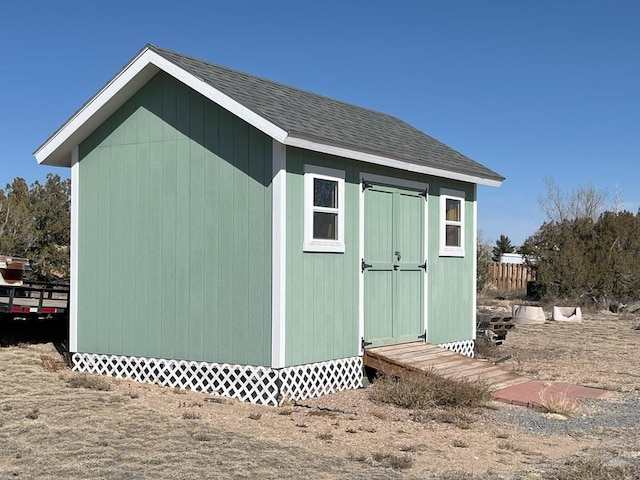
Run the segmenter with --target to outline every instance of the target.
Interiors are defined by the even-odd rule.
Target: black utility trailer
[[[30,269],[29,259],[0,255],[0,344],[4,345],[21,341],[65,341],[68,335],[69,287],[68,283],[27,282],[22,279],[25,271]]]
[[[0,285],[0,318],[12,320],[41,320],[68,316],[69,296],[69,284],[25,282],[21,285]]]

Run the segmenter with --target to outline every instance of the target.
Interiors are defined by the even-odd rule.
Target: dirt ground
[[[13,346],[0,349],[0,479],[95,478],[159,479],[204,478],[465,478],[544,479],[552,469],[575,458],[640,459],[639,424],[600,428],[594,432],[533,431],[495,412],[520,414],[522,408],[498,404],[473,413],[471,423],[456,424],[421,420],[415,412],[370,401],[368,388],[326,396],[279,408],[259,406],[151,385],[108,379],[109,390],[97,390],[101,383],[89,383],[83,388],[71,388],[79,375],[64,369],[56,372],[58,355],[51,344]],[[505,344],[494,352],[496,357],[513,356],[502,365],[533,378],[571,382],[615,390],[610,399],[598,402],[622,402],[640,395],[640,331],[634,329],[640,320],[638,316],[585,313],[583,324],[551,324],[517,327],[508,334]],[[486,301],[482,313],[509,312],[508,301]],[[585,404],[574,415],[588,417],[599,407]],[[559,423],[565,419],[534,412]]]

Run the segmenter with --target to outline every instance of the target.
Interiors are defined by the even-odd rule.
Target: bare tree
[[[607,197],[607,192],[603,190],[598,190],[590,183],[584,186],[580,186],[569,194],[565,194],[554,180],[549,177],[545,177],[544,182],[547,190],[546,195],[538,197],[538,204],[540,209],[547,217],[549,221],[556,223],[560,223],[566,220],[588,219],[596,220],[604,210]]]
[[[617,183],[616,182],[614,192],[614,196],[612,202],[612,206],[613,212],[617,214],[622,212],[624,209],[624,202],[623,198],[622,193]]]

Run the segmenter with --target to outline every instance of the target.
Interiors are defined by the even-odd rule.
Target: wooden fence
[[[497,263],[493,262],[490,266],[490,286],[500,291],[512,291],[519,290],[526,293],[527,282],[535,280],[534,272],[527,265],[519,264]]]

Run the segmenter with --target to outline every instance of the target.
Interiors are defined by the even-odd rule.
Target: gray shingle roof
[[[504,178],[498,174],[406,123],[392,116],[234,70],[149,44],[150,49],[192,75],[215,88],[263,118],[291,134],[338,146],[399,160],[409,163],[501,182]]]

